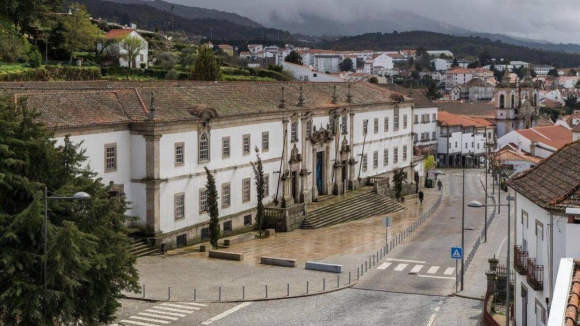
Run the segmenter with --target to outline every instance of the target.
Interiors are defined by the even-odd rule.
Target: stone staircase
[[[145,239],[135,238],[130,238],[130,247],[129,251],[134,255],[138,257],[141,257],[150,255],[155,254],[159,254],[159,248],[149,245]]]
[[[300,226],[301,229],[315,229],[351,221],[368,218],[374,216],[396,212],[405,208],[392,200],[382,195],[377,194],[370,190],[353,196],[327,206],[316,209],[308,213],[306,218]]]

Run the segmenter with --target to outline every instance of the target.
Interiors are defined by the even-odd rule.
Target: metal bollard
[[[362,263],[361,265],[361,275],[362,277],[364,275],[364,271]]]
[[[290,285],[291,284],[287,283],[287,296],[290,296]]]
[[[265,285],[265,294],[266,296],[264,297],[268,298],[268,285]]]
[[[351,273],[349,270],[349,280],[348,284],[351,284]]]
[[[143,284],[142,288],[143,286],[143,298],[145,298],[146,294],[145,284]]]
[[[369,262],[365,261],[365,272],[368,271],[368,267],[367,263]]]
[[[192,301],[196,301],[196,290],[194,287],[194,300]]]
[[[309,281],[306,281],[306,294],[310,293],[309,292]]]
[[[242,289],[242,300],[245,300],[245,286],[243,286]]]
[[[325,291],[325,278],[323,278],[323,291]]]
[[[219,294],[218,301],[221,301],[221,285],[219,288]]]
[[[372,267],[371,263],[371,259],[369,256],[368,267],[370,270]],[[374,256],[373,257],[374,259]]]
[[[168,301],[172,300],[171,299],[171,289],[172,288],[168,287]]]
[[[375,265],[375,256],[373,253],[372,260],[372,265],[371,266]]]
[[[340,275],[337,275],[337,288],[341,287],[340,286],[340,280],[339,279]]]
[[[360,278],[360,270],[357,266],[357,280],[361,279]]]
[[[380,248],[380,257],[382,260],[383,256],[383,248]]]

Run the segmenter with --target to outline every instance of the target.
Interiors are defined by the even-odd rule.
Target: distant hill
[[[358,35],[371,32],[384,32],[422,30],[444,33],[464,33],[469,31],[463,28],[444,23],[444,22],[434,20],[406,11],[392,11],[377,18],[367,17],[346,23],[321,17],[311,12],[303,12],[290,20],[281,13],[274,11],[270,14],[269,24],[263,23],[266,25],[289,31],[294,34],[299,33],[314,36],[347,36]]]
[[[574,53],[580,53],[580,44],[574,44],[552,43],[547,41],[541,40],[536,40],[525,38],[521,38],[507,35],[488,33],[467,32],[465,33],[450,33],[457,36],[478,36],[482,38],[487,38],[493,41],[499,40],[502,42],[517,45],[519,45],[531,48],[541,49],[549,51],[561,52]]]
[[[140,28],[150,30],[154,30],[157,28],[161,31],[171,30],[171,15],[168,11],[161,10],[145,4],[123,4],[98,0],[73,0],[86,6],[93,18],[100,18],[123,25],[127,25],[134,23]],[[279,37],[281,41],[293,38],[289,33],[275,29],[251,27],[234,23],[230,21],[207,18],[188,19],[175,15],[174,20],[174,30],[180,32],[182,31],[191,36],[196,35],[202,35],[208,38],[212,35],[214,40],[247,40],[254,39],[275,40]]]
[[[337,40],[327,40],[320,45],[324,48],[338,50],[362,50],[366,49],[385,50],[411,49],[422,46],[429,50],[437,50],[446,49],[451,51],[457,56],[471,56],[476,57],[485,52],[496,58],[504,58],[510,60],[519,60],[536,64],[550,64],[559,67],[580,67],[580,54],[557,52],[536,49],[505,43],[501,41],[495,41],[477,36],[456,36],[430,32],[412,31],[414,32],[388,33],[372,33],[349,37],[343,37]]]
[[[172,4],[174,7],[174,15],[189,19],[200,19],[207,18],[219,20],[226,20],[240,25],[257,28],[263,28],[264,26],[246,17],[241,16],[237,14],[210,9],[181,5],[159,0],[110,0],[110,2],[125,4],[132,4],[147,5],[163,11],[170,12]]]

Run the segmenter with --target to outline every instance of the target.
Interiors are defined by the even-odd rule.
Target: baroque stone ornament
[[[312,135],[310,139],[312,144],[322,144],[331,142],[334,138],[332,134],[331,134],[329,130],[322,128],[318,129],[317,131],[315,127],[312,134]]]
[[[291,155],[289,163],[291,164],[301,162],[302,160],[301,154],[299,154],[299,151],[295,143],[294,146],[292,150],[291,151]]]

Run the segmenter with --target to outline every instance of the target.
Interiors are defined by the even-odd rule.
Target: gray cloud
[[[323,18],[335,20],[346,24],[361,20],[377,20],[395,10],[406,11],[474,31],[507,34],[520,37],[566,43],[580,43],[580,21],[577,17],[579,0],[412,0],[403,1],[397,0],[222,0],[167,0],[186,5],[215,9],[240,14],[269,27],[275,27],[275,20],[300,21],[302,13],[311,13]]]

